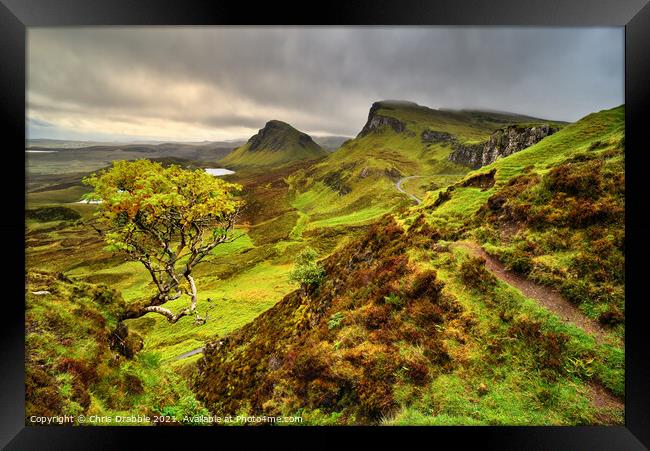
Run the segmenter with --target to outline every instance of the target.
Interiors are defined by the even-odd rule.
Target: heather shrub
[[[508,334],[512,337],[524,340],[527,345],[531,346],[541,367],[561,371],[564,359],[564,354],[569,337],[562,333],[542,331],[541,324],[539,321],[534,321],[524,317],[514,321],[508,330]]]
[[[404,305],[404,300],[398,295],[394,293],[390,293],[390,294],[384,297],[384,299],[385,303],[391,305],[397,309],[401,309]]]
[[[602,162],[598,160],[593,161],[566,163],[552,168],[544,178],[544,184],[550,191],[557,192],[563,192],[570,195],[585,197],[594,197],[598,195],[601,189],[602,175],[601,170]]]
[[[486,259],[482,257],[471,257],[461,263],[459,271],[461,278],[466,285],[482,292],[488,292],[496,286],[496,277],[485,268]]]
[[[426,270],[417,275],[412,284],[408,294],[413,299],[427,297],[433,302],[437,301],[444,284],[437,279],[437,273],[433,270]]]
[[[625,319],[624,314],[619,309],[614,306],[610,305],[607,310],[600,314],[598,319],[600,323],[609,326],[613,326],[624,323]]]

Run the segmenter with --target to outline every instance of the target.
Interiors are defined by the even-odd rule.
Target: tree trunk
[[[127,306],[122,315],[120,315],[120,320],[133,319],[141,317],[149,313],[157,313],[164,316],[171,324],[175,323],[181,318],[195,312],[197,303],[197,291],[195,281],[191,275],[188,274],[184,276],[190,285],[191,306],[175,313],[161,305],[167,302],[166,298],[160,294],[153,297],[147,302]],[[195,323],[203,324],[206,320],[196,315]]]
[[[192,276],[188,274],[188,275],[185,276],[189,283],[191,291],[191,295],[192,301],[190,309],[191,311],[195,311],[196,310],[197,298],[197,293],[196,286],[194,280]]]
[[[144,306],[140,305],[138,306],[129,306],[121,316],[120,314],[120,320],[133,319],[139,318],[149,313],[157,313],[166,317],[170,323],[175,323],[181,318],[193,312],[190,308],[186,308],[175,314],[170,310],[164,307],[158,306]]]

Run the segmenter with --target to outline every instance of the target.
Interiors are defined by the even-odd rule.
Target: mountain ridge
[[[304,205],[303,213],[317,217],[333,216],[346,212],[362,210],[369,215],[375,215],[381,210],[394,207],[409,200],[395,189],[395,183],[399,178],[417,175],[416,183],[443,185],[454,181],[472,169],[468,166],[448,159],[454,149],[449,140],[465,147],[486,142],[495,131],[513,123],[518,118],[513,115],[448,112],[434,109],[408,101],[385,100],[374,102],[370,107],[367,121],[357,136],[343,143],[337,150],[308,168],[304,168],[290,177],[290,184],[296,205]],[[550,121],[536,122],[529,117],[522,117],[515,124],[544,124]],[[305,201],[314,198],[320,199],[316,202]]]

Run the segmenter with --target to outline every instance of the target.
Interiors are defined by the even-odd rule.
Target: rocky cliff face
[[[511,126],[495,131],[485,143],[474,145],[465,145],[454,141],[452,145],[454,149],[448,158],[453,162],[471,167],[475,169],[490,164],[498,159],[512,154],[533,145],[542,139],[560,130],[547,124],[530,127]]]
[[[474,169],[476,169],[483,166],[483,151],[486,143],[474,144],[463,144],[456,142],[452,144],[454,151],[449,155],[449,160],[462,165],[468,166]]]
[[[358,137],[364,136],[374,131],[379,129],[384,126],[388,126],[398,133],[404,131],[405,127],[404,123],[395,118],[387,116],[376,115],[368,120],[368,121],[362,130],[359,134]]]
[[[374,102],[370,109],[367,122],[357,137],[362,137],[385,126],[392,128],[395,132],[400,133],[405,130],[405,124],[401,121],[393,117],[378,114],[378,110],[381,108],[390,109],[395,106],[412,105],[418,105],[408,102],[383,101],[385,102]]]

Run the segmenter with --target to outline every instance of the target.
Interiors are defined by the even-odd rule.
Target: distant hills
[[[322,199],[318,202],[306,202],[311,213],[329,216],[350,210],[372,212],[388,205],[396,205],[406,198],[395,189],[395,184],[400,178],[409,176],[428,177],[440,174],[459,177],[465,174],[473,167],[475,162],[496,154],[500,147],[496,146],[491,147],[492,152],[483,152],[484,144],[490,141],[494,133],[509,126],[518,125],[528,127],[548,125],[561,129],[564,123],[509,113],[482,111],[460,111],[433,109],[413,102],[394,100],[377,101],[371,106],[366,123],[356,137],[343,143],[340,148],[312,166],[292,176],[291,182],[298,204],[304,199]],[[453,153],[457,158],[450,158]]]
[[[325,156],[329,153],[308,135],[281,121],[271,120],[242,146],[238,147],[219,162],[229,167],[279,165],[294,161],[318,159]]]
[[[344,181],[355,172],[363,173],[363,178],[373,175],[388,175],[392,179],[404,175],[446,173],[464,173],[485,158],[479,147],[490,140],[492,133],[515,125],[519,127],[550,126],[556,131],[567,123],[505,112],[472,110],[435,109],[402,100],[385,100],[372,103],[366,123],[356,137],[338,136],[311,136],[282,121],[271,120],[248,140],[181,142],[142,141],[126,143],[45,139],[26,140],[26,150],[48,149],[66,151],[66,156],[77,159],[87,159],[86,151],[91,151],[105,163],[117,159],[178,157],[187,160],[218,163],[232,168],[243,167],[277,166],[296,161],[316,160],[327,157],[310,171],[310,177],[321,180],[333,190],[340,193],[350,190],[352,180]],[[39,159],[61,160],[62,156],[53,154],[48,157],[40,154]]]
[[[26,139],[26,149],[76,149],[92,147],[114,147],[137,146],[156,146],[163,145],[167,146],[171,145],[192,146],[200,147],[209,146],[228,148],[235,148],[247,142],[242,139],[236,140],[214,141],[198,141],[194,142],[172,141],[139,140],[129,141],[87,141],[65,140],[40,138],[38,139]]]

